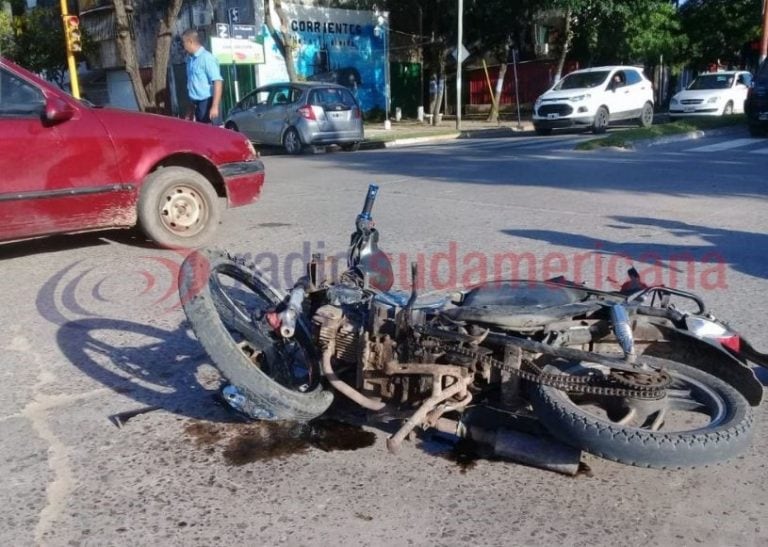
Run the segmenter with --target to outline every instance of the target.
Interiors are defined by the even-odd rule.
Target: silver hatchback
[[[262,144],[283,146],[289,154],[299,154],[306,146],[336,144],[347,150],[356,150],[364,137],[362,118],[359,105],[349,89],[339,85],[323,83],[295,83],[272,84],[258,88],[243,98],[230,112],[224,127],[241,132],[254,142]]]

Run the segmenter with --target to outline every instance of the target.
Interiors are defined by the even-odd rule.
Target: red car
[[[0,242],[56,233],[138,225],[151,240],[164,247],[197,247],[209,238],[218,225],[221,214],[220,198],[225,198],[229,207],[246,205],[258,199],[264,179],[264,167],[250,142],[240,134],[211,126],[167,117],[96,107],[76,99],[11,62],[0,57]]]

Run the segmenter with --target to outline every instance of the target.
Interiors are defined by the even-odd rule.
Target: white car
[[[684,90],[674,95],[670,100],[669,113],[670,117],[701,115],[718,116],[744,112],[744,105],[753,76],[747,71],[722,71],[718,72],[701,74]]]
[[[537,99],[534,106],[533,123],[537,134],[543,135],[550,134],[553,129],[579,126],[591,128],[594,133],[601,133],[605,131],[609,123],[618,120],[637,120],[641,126],[646,127],[653,123],[654,103],[652,83],[644,76],[642,69],[629,66],[606,66],[575,71],[567,75]]]

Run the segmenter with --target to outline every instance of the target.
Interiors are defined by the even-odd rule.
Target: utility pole
[[[456,118],[456,128],[459,132],[461,129],[461,104],[462,86],[461,75],[462,63],[463,41],[463,0],[458,0],[458,41],[456,53],[457,66],[456,79],[456,86],[457,96],[456,103],[457,107]]]
[[[71,89],[73,97],[80,99],[80,92],[77,71],[77,67],[74,55],[74,51],[81,51],[81,36],[79,28],[79,18],[76,16],[70,16],[68,12],[67,0],[60,0],[62,15],[62,23],[64,27],[67,63],[70,75],[70,79]]]
[[[768,55],[768,0],[763,0],[763,8],[762,12],[763,16],[763,21],[762,36],[760,54],[759,63],[761,63],[765,60]]]

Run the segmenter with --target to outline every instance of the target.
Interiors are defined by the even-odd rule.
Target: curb
[[[400,147],[461,139],[500,138],[510,136],[528,131],[528,129],[517,129],[509,127],[499,127],[501,128],[477,129],[472,129],[435,135],[409,138],[408,137],[383,141],[365,141],[360,144],[360,150],[371,150]]]

